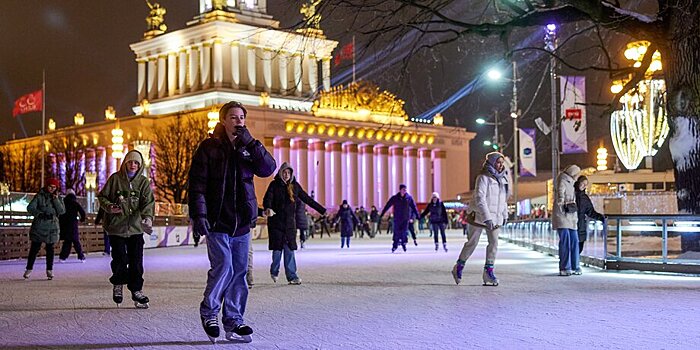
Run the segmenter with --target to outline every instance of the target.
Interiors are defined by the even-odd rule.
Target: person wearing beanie
[[[278,279],[281,259],[284,254],[285,275],[289,284],[294,285],[302,284],[297,274],[295,256],[294,252],[297,248],[296,239],[296,208],[301,201],[323,215],[327,212],[325,208],[309,196],[293,176],[293,168],[284,161],[273,181],[269,185],[263,199],[264,212],[268,219],[269,248],[272,252],[272,262],[270,268],[271,279],[276,283]]]
[[[393,207],[393,234],[392,253],[395,252],[400,244],[405,252],[407,250],[406,245],[408,237],[409,224],[413,222],[412,216],[416,218],[420,216],[415,203],[411,195],[407,193],[406,185],[402,184],[399,187],[399,192],[391,197],[385,205],[379,217],[379,223],[381,219],[388,210]]]
[[[494,273],[494,265],[497,251],[500,229],[506,222],[508,215],[507,203],[509,182],[506,171],[504,155],[498,152],[492,152],[487,154],[481,173],[477,176],[471,204],[470,205],[474,219],[468,226],[467,241],[464,245],[457,261],[452,270],[452,275],[457,285],[461,282],[463,270],[467,260],[472,254],[478,244],[481,233],[485,231],[488,238],[488,244],[486,252],[486,259],[482,277],[484,286],[497,286],[499,282]]]
[[[100,206],[104,211],[103,229],[109,236],[112,260],[111,265],[112,275],[109,280],[112,285],[112,291],[113,301],[119,306],[123,300],[123,288],[125,284],[131,293],[131,298],[137,308],[148,308],[150,299],[143,293],[143,261],[144,233],[152,234],[152,224],[154,215],[155,201],[149,178],[144,175],[143,158],[142,154],[136,150],[131,150],[126,154],[118,171],[110,176],[104,186],[97,195]]]
[[[60,237],[63,241],[61,251],[59,254],[59,262],[64,262],[69,257],[72,246],[75,250],[80,263],[85,261],[85,256],[79,238],[79,231],[78,222],[85,222],[86,214],[82,206],[78,203],[77,198],[73,189],[69,189],[65,192],[67,193],[63,200],[66,210],[64,214],[59,216],[60,230]]]
[[[429,219],[431,230],[434,234],[435,251],[439,251],[438,232],[440,232],[444,251],[448,251],[446,243],[446,236],[445,232],[448,220],[448,217],[446,209],[437,192],[433,192],[430,203],[429,203],[421,214],[420,218],[422,219],[429,214]]]
[[[30,277],[37,256],[42,244],[44,244],[46,253],[46,275],[49,280],[53,279],[54,245],[59,241],[59,216],[65,213],[65,207],[63,201],[58,197],[59,180],[55,178],[50,178],[47,181],[47,185],[38,192],[27,206],[27,212],[34,217],[30,228],[29,235],[31,243],[25,272],[23,276],[26,280]]]
[[[557,177],[555,184],[557,190],[552,215],[552,228],[556,230],[559,237],[559,276],[581,275],[581,270],[579,264],[578,214],[578,209],[576,204],[575,181],[580,173],[580,168],[576,165],[571,165],[561,171]]]
[[[343,200],[343,201],[336,216],[336,224],[340,223],[341,249],[345,247],[350,248],[350,241],[353,234],[353,227],[359,223],[359,221],[357,217],[348,203],[347,200]]]
[[[579,243],[579,254],[581,254],[583,250],[584,244],[587,239],[587,226],[586,217],[590,218],[594,220],[605,221],[605,216],[596,211],[589,196],[587,195],[586,191],[588,184],[588,178],[585,176],[579,176],[574,185],[576,199],[578,220],[577,227]]]

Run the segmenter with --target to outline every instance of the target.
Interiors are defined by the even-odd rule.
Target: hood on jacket
[[[135,176],[142,175],[144,168],[144,163],[142,154],[136,150],[130,150],[125,156],[123,160],[121,165],[120,170],[124,175],[128,177],[126,166],[127,162],[132,160],[139,162],[139,167],[137,171]]]
[[[215,126],[213,131],[210,135],[210,137],[215,138],[224,139],[228,140],[228,139],[225,127],[221,122],[218,122]]]
[[[564,173],[568,174],[570,176],[574,179],[578,179],[577,178],[581,171],[580,167],[576,165],[571,165],[566,168],[565,167]]]
[[[294,172],[292,167],[286,162],[284,162],[280,167],[276,176],[275,175],[276,180],[278,177],[281,181],[282,179],[282,172],[287,169],[289,169],[291,173],[290,179],[290,183],[294,181],[295,180],[294,176]]]
[[[77,202],[77,195],[76,197],[75,193],[69,193],[64,197],[64,201]]]

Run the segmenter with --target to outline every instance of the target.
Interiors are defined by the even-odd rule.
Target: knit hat
[[[47,181],[47,186],[52,185],[58,188],[59,186],[60,188],[60,183],[58,179],[56,178],[49,178]]]
[[[565,168],[564,172],[571,176],[572,178],[576,179],[580,173],[581,171],[580,167],[576,165],[571,165],[566,168]]]
[[[343,200],[342,204],[340,205],[343,205],[348,204],[347,200]]]
[[[433,192],[432,195],[432,197],[437,198],[439,199],[440,197],[438,192]]]
[[[495,166],[496,163],[499,158],[505,158],[503,154],[499,152],[494,152],[496,151],[486,154],[486,161],[493,166]]]

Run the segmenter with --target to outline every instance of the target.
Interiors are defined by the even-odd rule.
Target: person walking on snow
[[[353,227],[357,225],[359,221],[357,217],[348,204],[347,200],[343,200],[342,204],[336,216],[336,223],[340,223],[341,249],[345,247],[350,248],[350,240],[353,235]]]
[[[141,153],[135,150],[131,150],[125,156],[119,171],[111,175],[97,196],[101,207],[106,211],[103,226],[109,237],[112,261],[111,265],[112,275],[109,280],[113,286],[113,301],[119,305],[123,302],[123,286],[126,285],[131,292],[131,298],[137,308],[149,308],[149,299],[143,292],[143,261],[144,233],[152,234],[152,222],[154,214],[155,202],[149,179],[143,175],[144,167],[143,157]]]
[[[195,231],[205,236],[210,266],[203,298],[199,310],[202,325],[211,342],[215,342],[220,334],[218,315],[223,308],[223,324],[227,339],[251,342],[253,330],[245,324],[244,317],[248,294],[248,288],[246,280],[251,240],[251,224],[259,217],[253,177],[269,177],[275,172],[276,162],[260,141],[254,139],[246,127],[247,111],[241,103],[231,100],[219,109],[219,121],[209,138],[201,142],[195,152],[189,172],[189,215]]]
[[[467,241],[461,251],[457,261],[452,270],[452,275],[457,285],[461,282],[463,270],[467,260],[472,254],[478,244],[481,233],[485,230],[488,240],[485,265],[482,276],[484,285],[497,286],[499,282],[494,273],[494,266],[497,250],[500,227],[505,225],[508,213],[507,204],[508,189],[509,183],[505,172],[504,157],[500,152],[492,152],[487,154],[481,173],[476,178],[474,193],[470,207],[475,212],[471,215],[475,215],[474,224],[469,224]]]
[[[63,200],[66,211],[64,214],[59,216],[60,233],[60,237],[63,241],[62,248],[59,257],[59,262],[64,262],[70,254],[71,246],[73,246],[80,262],[85,262],[85,257],[79,238],[79,233],[78,222],[85,222],[86,216],[85,212],[82,206],[77,202],[77,198],[73,189],[68,189],[67,194]]]
[[[574,187],[575,180],[578,176],[580,172],[580,168],[576,165],[570,165],[561,172],[557,177],[555,184],[557,189],[552,216],[552,228],[556,230],[559,237],[559,276],[581,275],[581,270],[579,264],[578,218],[578,212],[576,204],[576,197]]]
[[[399,187],[399,192],[390,198],[385,205],[379,217],[380,222],[383,216],[389,209],[393,207],[393,237],[392,252],[393,254],[400,244],[405,252],[408,236],[408,225],[412,223],[411,214],[414,217],[419,217],[419,214],[412,196],[407,193],[406,185],[402,184]]]
[[[576,199],[578,219],[577,228],[578,226],[579,250],[579,254],[581,254],[587,237],[586,217],[587,217],[600,221],[605,221],[605,216],[595,211],[592,202],[586,192],[588,181],[587,176],[579,176],[574,185]]]
[[[54,178],[47,179],[47,185],[38,192],[27,206],[27,212],[34,217],[30,228],[29,235],[31,243],[25,272],[23,276],[27,280],[32,272],[35,261],[43,242],[45,246],[46,256],[46,275],[49,280],[53,279],[54,245],[59,241],[59,216],[65,213],[65,207],[63,202],[59,197],[57,191],[60,184],[58,179]]]
[[[272,262],[270,268],[271,279],[276,283],[278,279],[281,259],[284,254],[285,277],[290,285],[301,285],[301,280],[297,275],[294,251],[297,249],[296,238],[296,209],[299,202],[305,203],[321,214],[325,214],[326,209],[307,194],[293,176],[293,169],[285,162],[281,166],[274,180],[269,184],[263,200],[263,207],[268,220],[269,248],[272,252]]]
[[[443,202],[441,201],[437,192],[433,192],[430,203],[429,203],[421,214],[421,220],[425,218],[425,216],[429,214],[430,226],[431,231],[434,232],[435,251],[438,251],[439,246],[438,241],[438,233],[440,231],[444,250],[447,253],[446,236],[445,231],[448,217],[446,209]]]

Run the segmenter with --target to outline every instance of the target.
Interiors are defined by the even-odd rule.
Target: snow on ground
[[[463,283],[456,287],[449,272],[463,243],[461,232],[455,231],[449,234],[449,253],[435,252],[432,239],[422,235],[418,247],[409,246],[408,253],[390,253],[390,240],[385,234],[373,239],[354,239],[350,250],[340,250],[338,237],[312,240],[296,255],[302,286],[286,285],[283,275],[276,285],[269,277],[270,254],[265,241],[255,241],[255,283],[250,295],[246,318],[255,331],[253,344],[232,344],[222,339],[216,346],[210,344],[200,326],[198,311],[208,266],[205,247],[179,247],[147,250],[145,254],[145,291],[152,301],[149,310],[138,310],[126,302],[119,310],[111,300],[109,258],[92,253],[84,264],[78,263],[73,255],[68,262],[55,265],[56,279],[48,282],[44,276],[44,260],[39,258],[31,280],[22,280],[25,261],[0,261],[0,349],[100,349],[123,348],[152,349],[226,348],[259,349],[694,349],[700,348],[700,277],[608,272],[585,268],[582,276],[558,277],[557,259],[501,241],[496,270],[501,286],[485,287],[480,284],[485,246],[483,239],[467,266]]]

